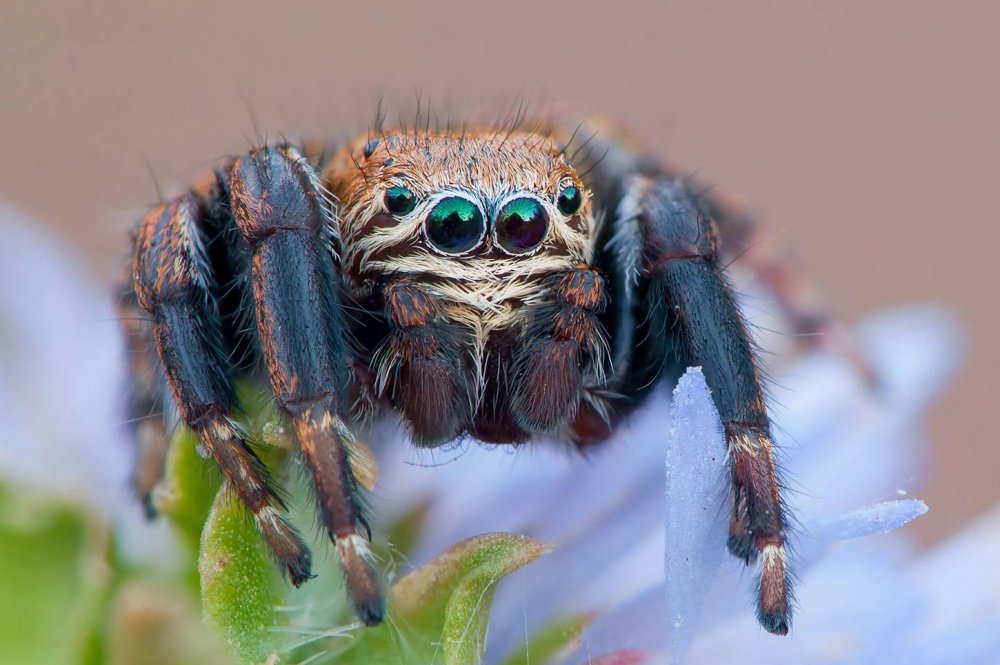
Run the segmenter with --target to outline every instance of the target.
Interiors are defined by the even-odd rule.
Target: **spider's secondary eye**
[[[443,252],[451,254],[460,254],[469,250],[479,244],[485,233],[485,225],[483,215],[479,207],[467,199],[456,197],[448,197],[440,201],[431,211],[426,220],[426,233],[430,242]]]
[[[548,230],[549,218],[542,204],[533,198],[517,198],[504,205],[497,217],[495,227],[495,239],[498,245],[506,252],[512,254],[522,254],[530,251],[537,247],[544,239]]]
[[[390,212],[396,215],[406,215],[414,209],[416,204],[416,199],[414,195],[408,188],[400,186],[390,188],[386,193],[385,198],[386,206]]]
[[[557,207],[563,214],[568,215],[574,214],[580,209],[582,202],[582,195],[579,189],[574,186],[569,186],[560,193],[557,200]]]

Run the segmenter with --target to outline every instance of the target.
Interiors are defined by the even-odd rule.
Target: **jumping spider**
[[[135,415],[155,412],[164,379],[180,414],[254,518],[273,555],[296,586],[311,577],[311,553],[287,518],[278,492],[235,419],[234,378],[268,376],[277,407],[292,427],[314,485],[323,523],[340,556],[351,602],[364,624],[376,625],[385,618],[383,583],[367,551],[368,528],[360,497],[355,429],[390,407],[401,415],[416,446],[436,447],[464,434],[494,444],[521,444],[536,434],[560,438],[582,448],[599,443],[678,366],[701,365],[724,424],[732,482],[728,550],[746,562],[761,557],[758,620],[771,633],[785,634],[789,626],[789,582],[784,544],[786,527],[767,411],[754,349],[723,268],[730,237],[745,233],[743,219],[711,197],[696,195],[683,179],[592,121],[577,124],[549,121],[535,125],[466,130],[381,127],[333,151],[313,144],[264,146],[222,164],[204,184],[154,208],[137,227],[125,318],[132,325]],[[167,436],[163,422],[138,419],[138,491],[148,496],[162,465]]]

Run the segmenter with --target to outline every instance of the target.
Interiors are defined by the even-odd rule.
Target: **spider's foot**
[[[283,562],[292,585],[297,588],[307,581],[315,577],[311,570],[311,552],[306,548],[300,555],[288,561]]]
[[[726,428],[733,474],[732,515],[729,526],[728,550],[747,563],[758,560],[760,568],[757,613],[760,624],[771,633],[779,635],[787,634],[790,622],[790,584],[784,538],[785,520],[773,457],[773,444],[766,430],[739,423],[729,423]]]
[[[761,548],[762,560],[757,611],[757,616],[760,623],[768,632],[778,635],[788,634],[790,621],[789,592],[785,550],[783,544],[771,542]]]
[[[731,555],[742,560],[747,565],[756,560],[757,556],[757,552],[751,538],[748,533],[730,533],[727,542],[727,548]]]
[[[376,568],[366,540],[359,534],[358,529],[367,526],[357,491],[357,482],[350,467],[348,448],[356,441],[349,428],[333,410],[332,400],[327,400],[314,403],[293,418],[293,424],[305,458],[311,470],[322,519],[331,540],[335,545],[342,567],[348,594],[358,617],[366,626],[378,625],[384,619],[385,611],[381,577]]]
[[[787,635],[789,631],[789,618],[787,612],[781,613],[765,613],[758,608],[757,618],[762,627],[770,633],[781,636]]]
[[[372,557],[366,541],[358,534],[353,533],[336,538],[336,547],[342,564],[349,595],[357,615],[361,622],[370,627],[381,624],[385,617],[385,600],[382,588],[381,578],[372,563]]]

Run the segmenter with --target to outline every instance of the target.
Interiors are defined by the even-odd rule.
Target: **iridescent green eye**
[[[416,205],[416,199],[413,193],[408,188],[401,186],[395,186],[386,191],[385,198],[385,203],[388,210],[395,215],[405,215],[412,211]]]
[[[461,254],[480,244],[485,234],[484,217],[479,207],[469,200],[458,197],[447,197],[438,202],[428,215],[425,224],[425,229],[428,240],[441,252],[449,254]]]
[[[582,195],[579,189],[574,186],[569,186],[562,190],[557,199],[557,207],[564,215],[572,215],[579,211],[582,204]]]
[[[496,219],[494,235],[497,244],[508,254],[523,254],[534,250],[546,237],[549,224],[548,215],[540,202],[533,198],[521,197],[510,201],[503,206]]]

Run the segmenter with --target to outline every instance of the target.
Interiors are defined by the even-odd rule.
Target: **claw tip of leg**
[[[761,612],[758,615],[758,619],[762,627],[770,633],[775,635],[784,636],[789,632],[789,618],[786,612],[771,613]]]
[[[291,583],[297,588],[307,581],[315,577],[311,571],[311,554],[307,551],[299,557],[288,562],[286,566]]]
[[[749,538],[740,536],[729,536],[727,543],[727,548],[731,555],[742,560],[748,565],[756,559],[757,552]]]
[[[376,596],[368,599],[362,603],[356,604],[355,609],[359,619],[366,627],[373,627],[382,623],[385,618],[385,605],[383,596],[380,594]]]

